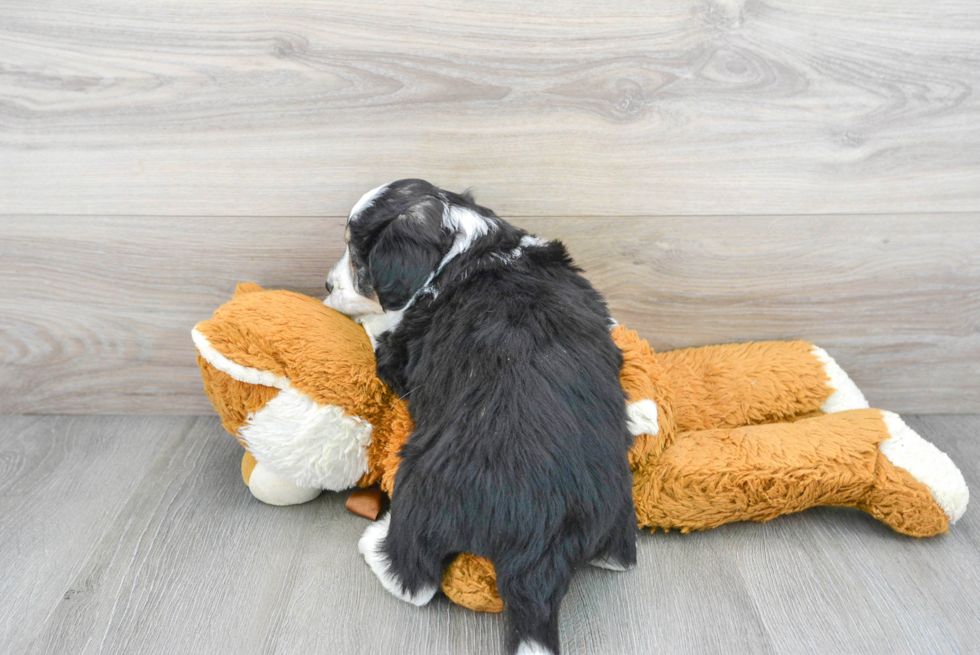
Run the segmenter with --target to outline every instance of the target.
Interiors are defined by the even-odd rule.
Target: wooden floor
[[[250,497],[239,476],[240,449],[212,417],[54,416],[0,416],[0,653],[194,653],[409,654],[502,653],[502,618],[453,607],[443,596],[420,610],[385,593],[356,552],[356,541],[368,522],[344,510],[345,494],[327,494],[306,505],[283,509],[264,505]],[[562,609],[561,627],[566,654],[699,653],[976,653],[980,635],[980,514],[972,507],[948,535],[921,541],[899,536],[859,511],[822,507],[765,524],[736,524],[703,533],[640,535],[638,568],[626,574],[590,569],[578,573]],[[973,489],[980,487],[980,415],[907,416],[911,426],[953,456]]]

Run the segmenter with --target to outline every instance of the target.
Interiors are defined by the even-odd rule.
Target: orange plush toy
[[[965,512],[969,494],[963,477],[950,458],[913,431],[895,413],[869,408],[861,392],[825,351],[805,342],[766,342],[704,347],[657,353],[633,331],[619,325],[611,333],[625,356],[620,380],[628,398],[628,413],[635,440],[630,453],[637,521],[640,528],[693,531],[745,520],[763,521],[821,504],[860,508],[903,534],[921,537],[942,533]],[[376,486],[391,495],[399,462],[399,449],[413,430],[407,407],[375,375],[375,357],[362,327],[311,297],[285,291],[266,291],[254,284],[240,284],[233,299],[192,330],[205,388],[226,429],[245,447],[242,476],[255,498],[278,506],[307,502],[323,491]],[[446,569],[442,589],[454,601],[474,610],[500,611],[491,562],[463,553]]]

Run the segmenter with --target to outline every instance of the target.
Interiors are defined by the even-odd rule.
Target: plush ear
[[[415,293],[423,287],[437,268],[447,247],[445,243],[446,235],[437,227],[410,214],[404,214],[392,221],[383,231],[371,250],[368,261],[372,283],[379,302],[385,311],[400,309],[405,306]]]
[[[242,294],[261,292],[265,290],[257,284],[250,282],[243,282],[237,284],[234,296],[244,295]]]

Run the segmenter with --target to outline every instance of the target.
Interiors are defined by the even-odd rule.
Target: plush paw
[[[314,499],[319,496],[322,490],[320,489],[302,487],[272,471],[261,463],[257,463],[252,470],[247,483],[250,490],[254,497],[265,503],[278,506],[301,504]]]
[[[658,418],[658,409],[656,404],[653,400],[647,399],[629,403],[627,407],[628,425],[628,429],[633,436],[644,434],[656,435],[659,431]]]
[[[888,411],[881,411],[882,417],[891,437],[880,444],[879,450],[892,464],[905,470],[929,489],[935,501],[946,515],[950,523],[956,522],[964,513],[969,499],[969,492],[963,475],[948,456],[931,443],[925,440],[908,426],[899,415]]]
[[[825,413],[833,413],[856,409],[864,409],[870,406],[860,390],[847,374],[824,349],[814,346],[811,352],[822,364],[829,381],[829,386],[834,390],[819,409]]]
[[[398,598],[417,606],[425,605],[433,598],[438,588],[434,585],[420,589],[414,594],[408,592],[395,572],[391,570],[390,564],[381,550],[382,544],[388,533],[390,518],[390,513],[366,528],[358,544],[358,549],[371,569],[378,578],[386,590]]]

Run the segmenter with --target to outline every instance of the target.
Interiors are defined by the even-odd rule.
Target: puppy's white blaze
[[[371,569],[381,582],[384,588],[398,598],[417,606],[425,605],[433,598],[437,590],[436,586],[425,587],[414,595],[404,591],[400,581],[390,569],[389,564],[381,551],[381,545],[388,533],[390,522],[390,512],[381,519],[373,523],[366,529],[358,543],[358,549]]]
[[[476,239],[495,229],[496,225],[471,209],[446,203],[442,222],[443,226],[452,231],[455,236],[453,244],[436,269],[436,275],[440,272],[444,266],[457,256],[468,249]]]
[[[543,645],[533,640],[521,641],[515,655],[555,655],[552,651]]]
[[[359,215],[373,203],[387,188],[390,183],[379,186],[365,193],[352,208],[349,215],[350,222],[356,221]]]
[[[333,290],[343,285],[353,286],[353,281],[350,274],[350,253],[349,246],[347,246],[341,258],[335,264],[328,273],[327,282]]]
[[[359,294],[354,288],[354,283],[351,275],[349,246],[342,257],[334,266],[328,274],[327,281],[331,287],[331,291],[323,301],[325,305],[348,316],[355,317],[384,314],[384,310],[377,301]]]
[[[893,464],[908,471],[916,480],[928,487],[934,499],[948,517],[951,523],[955,523],[964,513],[969,499],[969,491],[963,475],[948,456],[915,432],[897,414],[887,411],[881,411],[882,417],[891,437],[880,444],[879,450]]]
[[[628,404],[627,408],[628,428],[633,436],[644,434],[656,435],[659,431],[658,420],[658,409],[656,404],[653,400],[645,399]]]
[[[826,399],[820,409],[825,413],[834,413],[848,410],[869,408],[869,404],[857,386],[846,373],[824,349],[814,346],[810,352],[823,364],[825,372],[829,378],[829,386],[834,389],[833,393]]]

